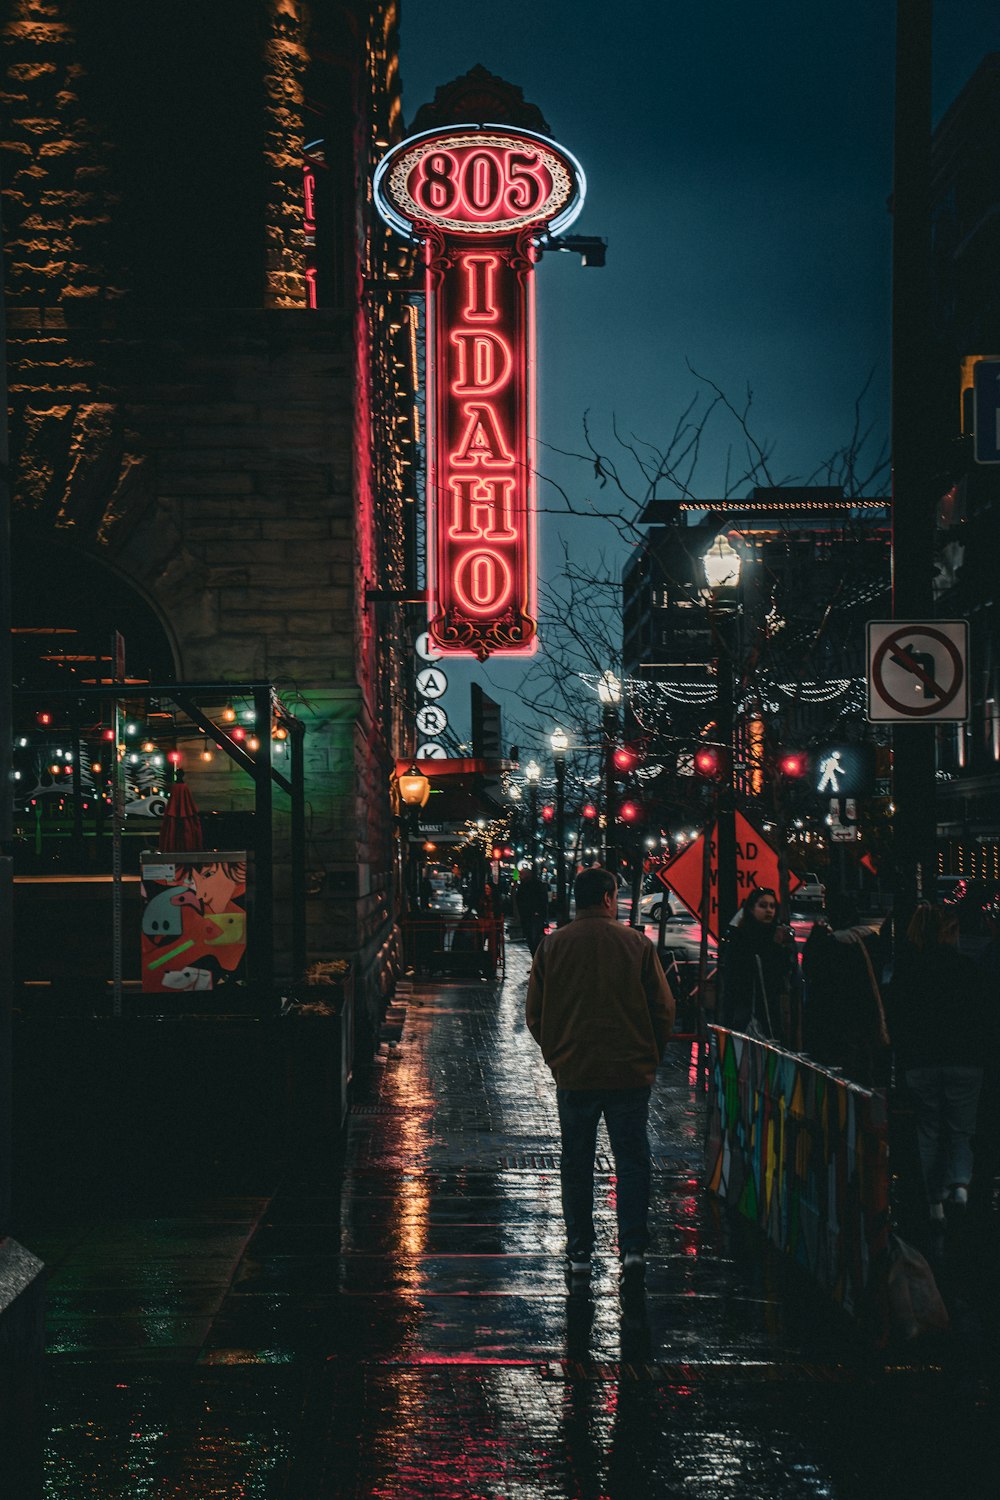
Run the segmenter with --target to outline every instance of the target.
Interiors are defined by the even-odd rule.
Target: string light
[[[237,717],[236,711],[231,703],[227,703],[220,716],[223,722],[230,723],[234,723]]]
[[[246,739],[246,743],[247,749],[252,752],[256,752],[260,747],[260,740],[256,735],[252,735]]]

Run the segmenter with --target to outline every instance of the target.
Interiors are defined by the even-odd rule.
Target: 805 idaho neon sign
[[[376,201],[384,219],[400,232],[423,241],[426,272],[428,361],[428,532],[432,638],[443,652],[471,652],[478,657],[532,651],[536,643],[536,559],[532,433],[534,406],[534,268],[537,234],[564,229],[580,211],[584,188],[582,172],[571,156],[547,138],[505,127],[464,125],[428,132],[404,142],[382,161],[375,178]]]

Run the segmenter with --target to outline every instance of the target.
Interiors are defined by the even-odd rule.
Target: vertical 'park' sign
[[[399,232],[423,242],[427,302],[428,520],[430,631],[440,650],[486,656],[530,652],[536,644],[536,557],[533,448],[535,355],[533,280],[539,234],[562,231],[580,212],[585,186],[581,168],[565,150],[547,138],[517,127],[458,125],[435,129],[406,139],[381,161],[374,180],[375,200],[384,219]]]

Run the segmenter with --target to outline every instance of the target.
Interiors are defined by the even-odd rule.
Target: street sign
[[[444,672],[438,667],[429,667],[422,670],[417,674],[415,682],[417,692],[426,699],[438,699],[444,694],[448,686],[448,679]]]
[[[868,626],[868,719],[872,722],[964,722],[969,715],[968,662],[968,622],[964,620],[910,621],[869,621]]]
[[[846,843],[858,841],[859,836],[859,830],[853,826],[846,826],[838,824],[833,824],[830,830],[832,841],[838,843]]]
[[[1000,464],[1000,359],[982,359],[975,364],[973,373],[974,395],[974,457],[976,462],[982,464]]]
[[[735,823],[737,890],[740,902],[756,887],[768,887],[777,891],[779,883],[779,862],[777,852],[741,813],[735,812]],[[654,873],[662,885],[676,895],[699,921],[702,917],[703,863],[705,834],[703,833],[664,867]],[[713,823],[709,831],[710,847],[710,907],[706,924],[712,937],[718,942],[718,860],[717,823]],[[802,883],[799,877],[789,871],[789,891],[794,891]]]
[[[434,741],[427,741],[419,746],[416,753],[417,760],[434,759],[444,759],[448,758],[446,749],[440,744]]]
[[[425,736],[433,736],[441,734],[448,726],[448,717],[444,709],[436,704],[425,704],[416,714],[415,719],[418,732]]]

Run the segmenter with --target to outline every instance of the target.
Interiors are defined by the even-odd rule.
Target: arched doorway
[[[138,681],[176,681],[176,663],[167,632],[151,605],[120,575],[98,559],[66,542],[30,534],[14,538],[11,573],[12,675],[15,688],[27,689],[65,688],[113,676],[113,642],[116,631],[124,638],[128,676]]]

